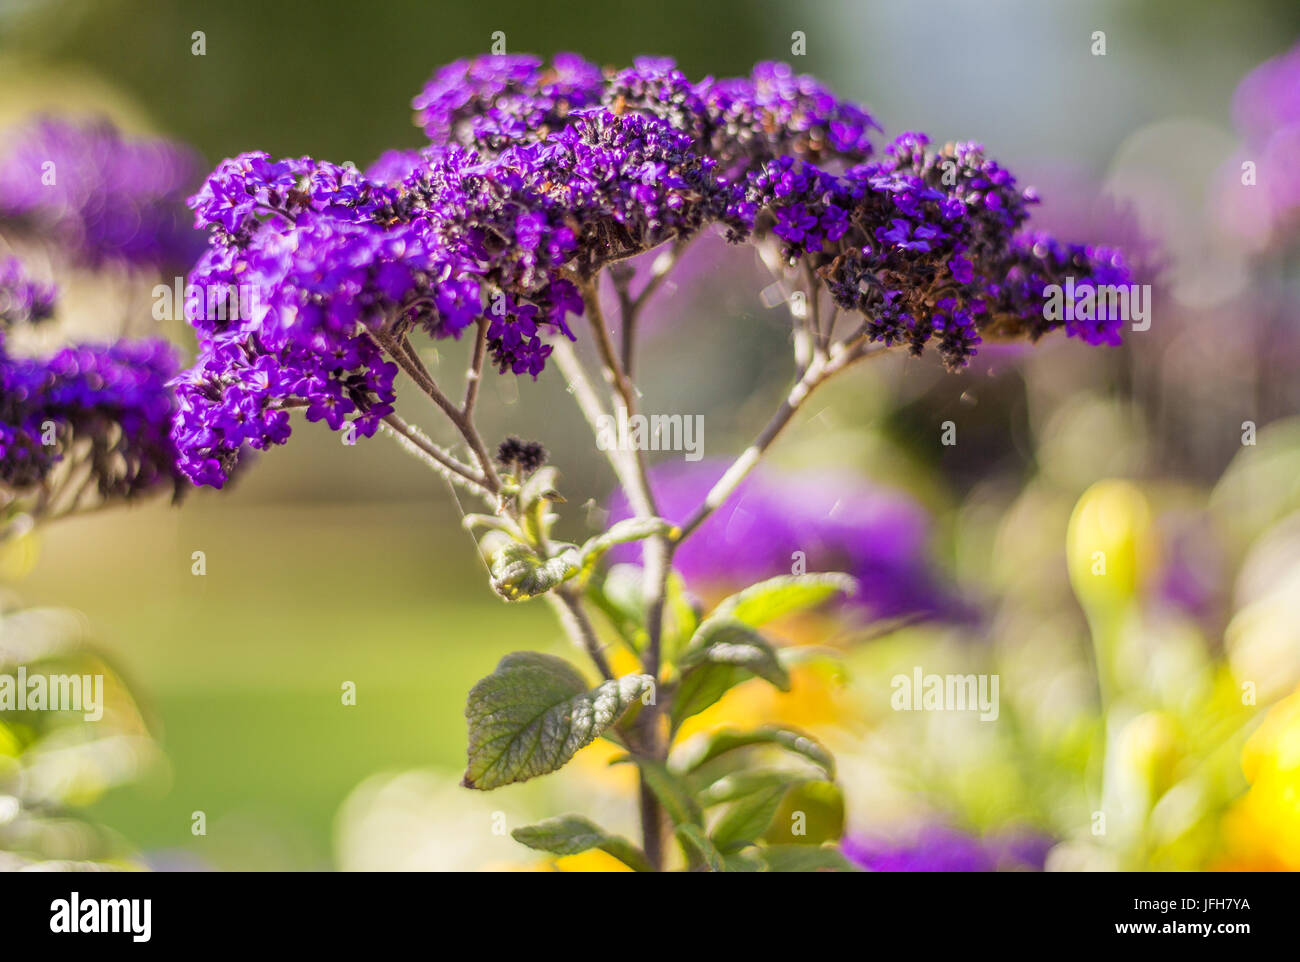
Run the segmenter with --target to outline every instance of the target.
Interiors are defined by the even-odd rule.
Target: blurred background
[[[500,30],[511,53],[575,51],[605,65],[668,54],[693,78],[747,73],[757,60],[785,59],[871,109],[887,131],[976,140],[1045,198],[1034,222],[1069,240],[1119,244],[1159,265],[1152,325],[1119,349],[1095,349],[1054,336],[1035,349],[987,347],[964,374],[946,375],[933,357],[877,361],[829,386],[773,453],[774,468],[840,467],[868,492],[892,492],[923,518],[917,553],[929,590],[957,600],[949,613],[887,631],[831,625],[847,666],[763,704],[721,704],[719,717],[778,716],[817,730],[842,756],[850,832],[866,854],[957,851],[950,868],[991,856],[992,840],[1029,838],[1031,867],[1300,868],[1299,760],[1275,747],[1300,730],[1291,694],[1300,678],[1300,424],[1290,420],[1300,399],[1300,280],[1294,235],[1252,215],[1237,170],[1253,148],[1234,99],[1243,76],[1300,38],[1300,8],[1292,2],[761,2],[548,4],[157,2],[114,0],[0,0],[0,127],[41,112],[108,115],[128,131],[177,138],[212,164],[247,149],[368,164],[386,149],[421,145],[408,102],[439,64],[486,51]],[[564,645],[543,605],[504,606],[493,595],[444,485],[382,437],[348,449],[333,432],[295,422],[295,442],[264,457],[230,492],[194,491],[181,509],[159,503],[56,524],[2,554],[6,582],[25,604],[69,609],[130,686],[162,751],[122,787],[81,790],[74,801],[152,866],[226,869],[464,867],[527,863],[531,854],[481,829],[480,813],[506,810],[511,825],[564,810],[565,798],[615,797],[626,784],[599,764],[485,798],[454,788],[464,760],[464,693],[509,650]],[[742,449],[781,396],[790,373],[787,311],[759,295],[770,282],[749,255],[710,238],[652,304],[639,376],[647,410],[705,414],[705,457],[722,459]],[[613,480],[553,369],[536,382],[494,377],[485,386],[485,435],[541,438],[563,473],[571,536],[581,535],[584,503],[604,504]],[[1003,723],[889,710],[890,677],[913,669],[1002,673]],[[1091,836],[1099,737],[1128,800],[1144,812],[1121,859]],[[1091,597],[1071,567],[1103,540],[1132,563],[1132,589],[1122,597]],[[1111,651],[1130,697],[1099,714],[1091,651]],[[434,370],[461,371],[455,347],[426,355]],[[939,443],[943,422],[957,425],[957,445]],[[356,683],[357,705],[341,705],[343,683]],[[806,35],[806,55],[791,57],[793,32]],[[1239,698],[1242,682],[1258,684],[1257,704]],[[190,831],[196,811],[206,813],[207,835]],[[206,574],[192,574],[194,551],[206,555]]]

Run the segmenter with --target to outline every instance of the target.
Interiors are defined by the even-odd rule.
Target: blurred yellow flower
[[[1300,694],[1299,690],[1271,708],[1263,722],[1247,742],[1242,752],[1242,769],[1252,787],[1224,818],[1222,832],[1229,854],[1217,868],[1300,871]]]
[[[629,867],[614,857],[598,850],[592,850],[575,855],[561,857],[553,860],[551,864],[556,870],[564,872],[632,872]]]
[[[1142,578],[1153,569],[1153,539],[1151,533],[1151,513],[1145,496],[1133,483],[1120,480],[1107,480],[1093,484],[1080,498],[1070,518],[1067,539],[1067,556],[1072,586],[1081,604],[1091,618],[1113,615],[1123,610],[1135,596]]]

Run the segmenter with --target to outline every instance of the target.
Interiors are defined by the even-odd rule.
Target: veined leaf
[[[860,871],[838,849],[832,846],[792,845],[769,845],[762,848],[762,854],[771,872],[812,872],[825,870],[851,872]]]
[[[838,593],[853,594],[858,589],[856,580],[845,574],[831,572],[780,576],[757,583],[723,600],[705,622],[717,619],[732,619],[753,627],[759,627],[783,615],[816,607]]]
[[[518,541],[509,541],[490,553],[491,585],[499,594],[508,601],[526,600],[544,593],[576,576],[586,577],[604,553],[617,544],[641,539],[674,530],[671,523],[657,519],[627,519],[616,524],[607,531],[588,540],[580,547],[560,544],[554,545],[555,552],[551,558],[543,558],[530,546]],[[538,530],[541,523],[540,518],[532,527]]]
[[[613,724],[653,683],[649,675],[633,674],[605,682],[589,691],[584,677],[564,659],[535,652],[519,652],[504,656],[494,672],[476,684],[469,694],[466,710],[468,725],[468,766],[462,784],[469,788],[489,789],[543,775],[561,768],[571,757]]]
[[[764,726],[748,732],[725,730],[716,733],[697,743],[700,747],[691,752],[679,767],[680,771],[689,774],[709,762],[729,752],[755,746],[769,745],[779,747],[804,758],[821,768],[829,778],[834,778],[835,770],[834,759],[828,750],[810,736],[796,729],[782,726]]]
[[[545,820],[537,824],[511,831],[515,840],[533,849],[564,856],[577,854],[597,848],[616,858],[636,871],[645,872],[653,870],[643,852],[625,838],[610,834],[586,818],[571,814]]]
[[[721,872],[726,870],[724,858],[700,827],[688,823],[677,826],[675,833],[685,852],[692,869],[697,867],[710,872]]]
[[[491,586],[502,597],[509,601],[527,600],[549,591],[574,575],[579,569],[578,553],[571,548],[562,551],[554,557],[544,560],[530,547],[520,542],[510,540],[492,555],[490,563]]]

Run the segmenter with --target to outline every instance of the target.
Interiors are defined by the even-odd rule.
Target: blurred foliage
[[[16,685],[35,677],[77,676],[103,679],[98,704],[82,703],[86,711],[6,710],[0,723],[0,871],[24,868],[74,870],[139,867],[140,863],[120,835],[86,817],[84,810],[111,788],[137,779],[159,761],[159,751],[144,718],[119,673],[87,642],[85,625],[74,613],[55,609],[17,609],[8,601],[0,616],[0,674]]]

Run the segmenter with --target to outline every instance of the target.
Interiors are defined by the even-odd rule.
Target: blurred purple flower
[[[923,508],[907,494],[878,487],[851,472],[822,470],[786,473],[761,468],[741,483],[735,495],[684,542],[674,555],[674,565],[691,586],[717,585],[738,588],[764,578],[790,573],[801,551],[808,571],[845,571],[858,579],[861,588],[848,603],[876,618],[916,615],[953,618],[969,618],[971,611],[942,580],[928,558],[929,519]],[[714,460],[694,463],[658,465],[650,474],[660,510],[668,519],[681,520],[700,504],[727,466]],[[628,517],[631,512],[621,492],[611,502],[613,520]],[[638,561],[640,548],[630,544],[616,549],[613,560]]]
[[[1296,229],[1300,213],[1300,178],[1295,175],[1294,159],[1300,147],[1300,45],[1259,65],[1242,79],[1234,95],[1232,119],[1245,140],[1243,149],[1224,170],[1218,189],[1223,216],[1230,226],[1258,247]],[[1254,177],[1246,179],[1247,164]]]
[[[187,148],[165,139],[127,139],[108,121],[75,122],[51,118],[43,118],[5,133],[0,149],[0,222],[8,222],[58,246],[75,261],[95,267],[109,260],[138,264],[187,266],[202,249],[202,236],[190,229],[184,199],[197,181],[200,169],[197,156]]]
[[[982,837],[967,834],[943,825],[927,825],[906,841],[871,838],[859,835],[846,837],[841,844],[845,856],[866,870],[884,872],[958,872],[1041,871],[1053,842],[1049,837],[1029,831],[1012,830]]]

